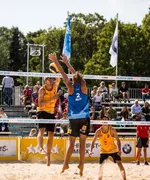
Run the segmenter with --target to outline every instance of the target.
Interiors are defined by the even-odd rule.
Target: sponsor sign
[[[121,140],[121,152],[122,152],[121,156],[124,157],[135,157],[135,141],[133,140],[128,141],[130,140]]]
[[[121,141],[121,152],[122,152],[121,156],[123,161],[135,160],[135,155],[136,157],[135,150],[135,141],[134,139],[128,140],[120,139]],[[92,154],[91,158],[89,158],[88,153],[90,150],[92,139],[88,138],[86,142],[86,152],[85,157],[86,157],[85,159],[89,161],[96,160],[98,160],[100,156],[100,144],[99,140],[96,141],[92,152],[94,153]],[[74,151],[72,155],[72,159],[77,160],[78,160],[79,154],[79,141],[78,139],[75,143],[74,147]],[[67,138],[66,143],[66,149],[67,151],[69,145],[69,141]]]
[[[32,138],[28,137],[26,138],[22,138],[21,141],[21,154],[22,160],[28,160],[37,162],[41,161],[45,161],[45,159],[46,153],[42,153],[40,151],[39,147],[37,143],[37,139],[36,138]],[[65,146],[65,139],[60,139],[54,138],[53,145],[51,152],[51,161],[62,161],[64,159],[65,151],[66,151]],[[44,152],[46,152],[46,144],[47,138],[44,138],[44,141],[43,146]]]
[[[18,153],[20,145],[19,137],[12,137],[8,138],[2,137],[0,139],[0,160],[17,160],[21,157],[19,157],[20,153]]]
[[[40,47],[36,46],[31,46],[30,49],[30,55],[33,56],[40,56],[41,55],[41,51]]]
[[[16,140],[0,140],[0,156],[16,156]]]
[[[96,141],[94,145],[92,157],[99,157],[100,155],[100,146],[99,141]],[[72,157],[79,157],[79,146],[80,148],[79,140],[76,140],[74,147],[74,151],[72,155]],[[90,150],[91,144],[91,140],[87,140],[86,143],[85,157],[90,157],[88,155]],[[69,145],[69,140],[66,140],[66,151],[68,149]]]

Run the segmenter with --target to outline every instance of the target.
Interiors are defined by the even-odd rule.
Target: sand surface
[[[73,179],[78,180],[97,180],[97,177],[99,165],[97,162],[91,163],[85,163],[85,167],[83,176],[81,177],[79,176],[77,167],[78,163],[70,163],[70,168],[67,170],[62,174],[60,174],[61,169],[62,167],[62,163],[52,163],[50,167],[48,167],[43,163],[37,163],[17,162],[0,162],[0,180],[75,180]],[[150,180],[150,166],[147,166],[142,163],[139,166],[134,163],[123,163],[127,176],[127,180]],[[109,161],[107,161],[104,165],[103,176],[103,180],[120,180],[122,179],[118,168],[117,165]]]

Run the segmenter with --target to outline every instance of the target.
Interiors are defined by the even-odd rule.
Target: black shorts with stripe
[[[113,158],[114,163],[116,163],[116,161],[121,161],[121,157],[119,156],[117,152],[116,153],[106,154],[100,154],[100,158],[99,162],[101,165],[104,161],[105,160],[109,157],[109,156]]]
[[[90,129],[90,118],[84,118],[80,119],[70,119],[69,122],[68,135],[76,137],[79,137],[80,135],[80,133],[85,135],[88,136]]]
[[[37,118],[40,119],[55,119],[55,114],[51,114],[47,112],[43,111],[39,111],[38,113],[37,111]],[[45,128],[47,132],[48,131],[54,132],[55,128],[55,124],[45,123],[41,124],[43,123],[39,123],[39,126],[38,124],[39,128]]]

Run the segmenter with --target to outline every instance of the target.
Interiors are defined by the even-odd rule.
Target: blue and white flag
[[[67,56],[68,61],[69,60],[71,56],[71,31],[70,26],[71,28],[70,23],[70,16],[68,16],[68,21],[66,31],[64,42],[62,55],[63,53],[66,57]]]
[[[118,23],[117,21],[115,32],[113,38],[112,43],[110,47],[109,53],[111,54],[110,65],[114,67],[117,66],[118,52]]]

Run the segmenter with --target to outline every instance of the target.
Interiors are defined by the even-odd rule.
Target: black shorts
[[[55,114],[51,114],[44,111],[41,111],[37,112],[37,118],[40,119],[55,119]],[[39,128],[44,128],[48,131],[54,132],[55,128],[55,124],[46,123],[48,124],[45,123],[41,124],[43,123],[39,123]]]
[[[113,158],[115,164],[117,160],[118,161],[121,161],[121,157],[119,156],[117,152],[116,153],[106,154],[100,154],[100,158],[99,162],[101,165],[104,161],[105,160],[109,157],[109,156]]]
[[[141,147],[147,148],[148,146],[147,141],[148,143],[148,138],[138,138],[136,146],[138,148],[143,148]]]
[[[80,135],[80,133],[88,136],[90,129],[90,118],[84,118],[82,119],[70,119],[69,122],[68,135],[76,137],[79,137]]]

